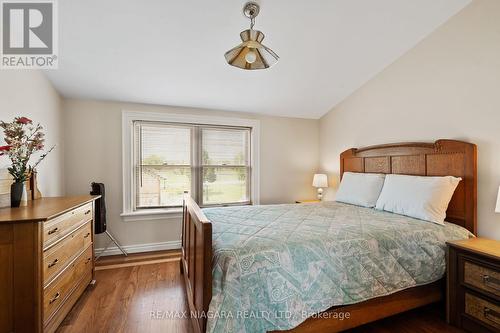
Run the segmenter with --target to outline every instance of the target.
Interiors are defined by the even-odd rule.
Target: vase
[[[11,186],[11,207],[19,207],[24,198],[26,201],[26,190],[24,182],[14,182]]]

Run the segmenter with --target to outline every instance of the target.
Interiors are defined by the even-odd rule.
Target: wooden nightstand
[[[447,320],[451,324],[471,332],[500,332],[500,241],[491,240],[482,238],[475,238],[466,240],[446,242],[448,246],[447,267]]]
[[[298,204],[303,203],[318,203],[322,201],[319,200],[298,200],[294,202]]]

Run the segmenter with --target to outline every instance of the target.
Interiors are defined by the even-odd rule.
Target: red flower
[[[6,153],[5,152],[10,150],[11,146],[7,145],[8,146],[0,146],[0,156],[2,156]]]
[[[16,118],[16,122],[19,124],[25,124],[23,125],[30,124],[32,123],[32,120],[26,117],[18,117],[20,118]]]

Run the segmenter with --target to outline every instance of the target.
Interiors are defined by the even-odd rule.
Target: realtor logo
[[[55,0],[35,1],[25,1],[1,0],[2,18],[2,44],[1,65],[2,69],[17,69],[22,68],[26,69],[35,68],[57,68],[57,33],[55,4]]]

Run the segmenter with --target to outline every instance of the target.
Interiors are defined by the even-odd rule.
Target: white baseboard
[[[181,248],[181,241],[180,240],[176,241],[171,241],[156,243],[142,244],[122,246],[127,253],[133,253],[148,252],[166,250],[172,250]],[[115,246],[111,246],[103,253],[104,248],[96,248],[95,251],[96,256],[99,255],[105,256],[122,254],[119,248]]]

